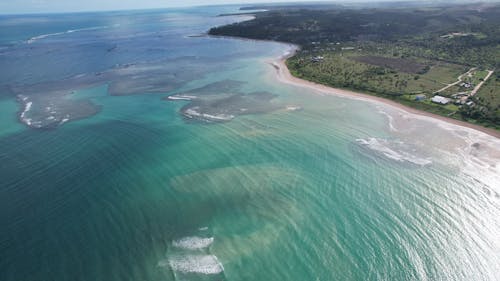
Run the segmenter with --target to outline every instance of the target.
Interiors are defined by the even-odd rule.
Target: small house
[[[431,99],[432,102],[444,105],[448,104],[450,101],[451,100],[447,98],[442,96],[437,95],[435,96]]]
[[[426,97],[426,95],[424,94],[419,94],[415,96],[415,101],[421,101],[425,99]]]
[[[472,84],[468,82],[464,82],[459,85],[462,87],[467,88],[467,89],[472,87]]]
[[[324,60],[324,57],[322,56],[314,56],[316,57],[312,57],[311,60],[313,62],[320,62]]]

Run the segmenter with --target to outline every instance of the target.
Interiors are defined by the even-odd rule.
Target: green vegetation
[[[455,5],[424,7],[417,3],[404,3],[412,8],[379,6],[374,7],[327,5],[266,7],[268,11],[258,12],[254,20],[210,29],[209,34],[281,41],[299,44],[302,48],[296,55],[288,60],[287,64],[292,74],[301,78],[336,87],[347,88],[391,99],[415,108],[500,129],[499,109],[500,99],[498,89],[499,78],[496,71],[474,96],[472,90],[486,78],[488,71],[498,69],[500,65],[500,4],[476,3],[472,5]],[[437,93],[451,100],[447,105],[433,103],[429,99]]]
[[[471,97],[471,100],[477,104],[473,107],[465,107],[461,108],[461,113],[463,117],[472,121],[476,121],[485,125],[500,129],[500,73],[494,73],[475,96]]]
[[[434,92],[443,87],[446,81],[455,81],[459,75],[466,71],[463,66],[442,62],[423,61],[419,62],[398,58],[396,62],[393,58],[379,56],[376,62],[382,62],[386,59],[397,64],[402,64],[409,68],[407,72],[399,71],[376,64],[369,64],[358,61],[370,60],[373,56],[365,56],[364,51],[340,51],[336,53],[329,51],[321,62],[315,62],[311,60],[309,55],[301,52],[287,61],[287,65],[294,76],[330,86],[346,88],[388,98],[413,107],[439,114],[448,116],[457,111],[457,106],[442,106],[431,102],[428,98],[421,101],[416,101],[417,94],[424,94],[428,97]]]
[[[432,93],[438,90],[451,81],[456,81],[458,76],[467,70],[464,66],[442,62],[435,62],[424,60],[417,61],[400,58],[367,55],[362,51],[330,51],[323,55],[324,59],[320,62],[311,61],[309,53],[301,52],[287,61],[287,66],[300,78],[312,78],[316,82],[338,87],[350,88],[374,93],[379,95],[398,96],[406,94],[425,93]],[[390,63],[395,63],[395,67],[388,67]],[[402,65],[405,69],[400,68],[396,65]],[[377,61],[371,61],[374,57]]]

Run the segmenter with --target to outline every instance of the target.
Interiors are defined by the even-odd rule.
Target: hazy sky
[[[256,3],[283,2],[291,2],[291,0],[255,0],[251,1],[239,0],[0,0],[0,14],[17,13],[52,12],[83,11],[108,10],[129,9],[143,9],[169,7],[190,6],[201,5],[224,4]],[[318,0],[302,0],[305,2],[318,2]]]

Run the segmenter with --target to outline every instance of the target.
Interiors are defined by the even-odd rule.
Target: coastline
[[[405,112],[432,119],[454,125],[481,132],[493,137],[500,139],[500,131],[488,128],[462,121],[446,117],[432,113],[416,109],[384,98],[340,88],[335,88],[296,77],[291,74],[286,64],[286,60],[294,55],[299,48],[298,46],[292,44],[288,44],[292,48],[286,51],[284,55],[269,63],[276,69],[276,78],[279,82],[295,86],[308,88],[325,94],[345,97],[380,103],[394,107]]]

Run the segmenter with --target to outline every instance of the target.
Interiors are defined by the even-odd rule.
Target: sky
[[[399,1],[411,1],[409,0],[0,0],[0,14],[48,13],[74,12],[93,11],[126,10],[141,9],[148,9],[174,7],[199,6],[206,5],[229,4],[240,4],[245,5],[261,3],[296,2],[376,2]],[[424,0],[427,1],[439,1],[444,2],[469,1],[467,0]],[[469,0],[472,1],[494,2],[499,0]]]
[[[255,0],[251,1],[239,0],[0,0],[0,14],[29,13],[43,13],[72,12],[89,11],[112,10],[145,9],[171,7],[192,6],[221,4],[245,4],[258,3],[281,2],[291,2],[291,0]],[[303,0],[300,2],[318,2],[318,0]]]

